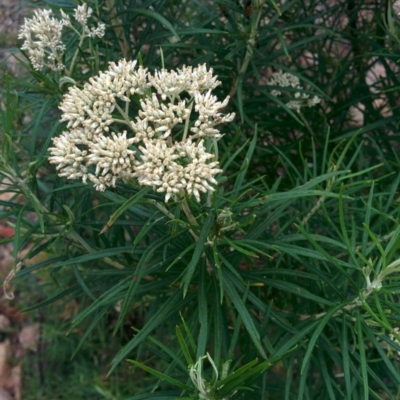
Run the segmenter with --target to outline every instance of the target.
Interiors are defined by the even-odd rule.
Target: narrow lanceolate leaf
[[[182,352],[185,358],[188,365],[193,365],[194,363],[193,359],[190,353],[190,351],[186,342],[179,327],[180,326],[176,326],[176,336],[178,340],[182,350]]]
[[[238,369],[233,373],[232,373],[220,382],[220,386],[223,387],[233,382],[244,373],[249,370],[256,366],[258,363],[258,359],[256,358]]]
[[[206,348],[208,333],[208,315],[207,292],[207,281],[206,270],[204,267],[200,272],[200,279],[198,295],[198,310],[200,327],[197,344],[198,342],[196,359],[202,356],[206,353]]]
[[[107,249],[99,250],[95,250],[91,253],[61,261],[56,263],[51,267],[56,268],[61,267],[73,264],[82,264],[91,261],[113,256],[120,255],[125,252],[130,253],[131,251],[131,246],[122,246],[124,247],[119,247]]]
[[[179,313],[180,317],[186,334],[189,342],[194,353],[198,352],[197,351],[197,346],[196,344],[193,336],[188,325],[187,324],[181,312]]]
[[[303,361],[301,369],[301,373],[303,374],[307,366],[311,356],[311,354],[318,339],[321,333],[326,325],[337,311],[342,308],[341,304],[333,308],[321,319],[316,328],[311,338],[305,355]]]
[[[364,400],[368,400],[369,398],[368,382],[367,363],[365,351],[364,337],[363,333],[361,317],[359,312],[357,309],[356,320],[356,325],[358,340],[361,369],[361,373],[363,382],[364,394]]]
[[[109,220],[100,232],[99,234],[102,234],[108,230],[117,220],[127,209],[141,200],[151,189],[150,187],[145,187],[133,196],[124,202],[118,209],[118,210],[113,213]]]
[[[138,264],[134,275],[133,275],[131,283],[127,293],[124,299],[120,313],[114,329],[114,334],[115,334],[123,322],[131,306],[137,290],[140,284],[142,279],[145,275],[147,270],[146,267],[151,258],[154,254],[157,249],[166,245],[170,242],[174,240],[174,237],[167,236],[169,237],[163,237],[154,242],[152,246],[148,246],[140,259]]]
[[[245,177],[257,143],[257,129],[256,129],[251,142],[248,149],[245,159],[244,164],[241,169],[240,173],[237,177],[234,186],[233,191],[240,189],[241,186]]]
[[[202,256],[204,249],[204,244],[211,229],[213,225],[215,216],[214,217],[214,212],[210,209],[210,213],[205,221],[201,231],[191,260],[188,266],[187,265],[185,276],[181,284],[183,287],[184,296],[186,296],[187,291],[192,278],[196,268],[199,264],[200,257]]]
[[[251,316],[246,306],[236,290],[234,284],[227,273],[224,277],[226,282],[225,289],[226,292],[232,301],[235,307],[242,319],[245,327],[249,334],[251,339],[262,357],[266,359],[267,357],[261,343],[259,334]]]
[[[388,357],[385,351],[382,346],[378,341],[372,331],[368,330],[366,333],[373,344],[380,355],[388,370],[391,374],[392,375],[391,380],[396,381],[398,386],[399,384],[400,386],[400,375],[393,364],[393,363]]]
[[[181,40],[175,29],[173,27],[171,23],[164,17],[160,14],[152,10],[143,8],[136,8],[128,10],[134,15],[141,14],[157,20],[176,37],[179,41]]]
[[[342,322],[342,334],[339,340],[340,345],[341,349],[343,366],[344,378],[347,396],[348,400],[351,398],[351,383],[352,377],[350,373],[350,365],[351,361],[349,355],[348,331],[349,327],[347,321],[347,317],[345,313]],[[352,327],[350,324],[350,330]]]
[[[143,341],[155,328],[160,326],[172,315],[187,305],[195,295],[188,296],[186,299],[182,299],[181,292],[177,291],[172,295],[171,295],[159,309],[146,323],[142,330],[127,344],[121,349],[114,359],[109,373],[111,373],[121,361]]]
[[[254,379],[258,375],[262,373],[268,368],[272,365],[269,361],[264,361],[264,362],[251,368],[246,368],[246,371],[240,371],[240,369],[234,372],[236,373],[231,375],[235,375],[236,379],[227,384],[222,386],[222,389],[217,392],[222,396],[225,395],[233,391],[247,380]]]
[[[182,389],[187,390],[191,390],[192,388],[173,378],[154,369],[145,365],[145,364],[139,362],[135,360],[128,359],[127,361],[132,364],[150,373],[160,379],[170,383],[173,385],[177,386]]]

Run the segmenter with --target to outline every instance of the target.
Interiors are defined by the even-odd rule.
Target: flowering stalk
[[[301,116],[303,121],[313,137],[314,135],[309,125],[301,115],[300,110],[303,107],[312,107],[320,103],[321,99],[317,96],[310,97],[310,94],[304,93],[303,88],[300,84],[300,81],[298,77],[290,73],[286,72],[285,73],[281,71],[274,72],[271,77],[267,84],[271,86],[276,86],[276,89],[271,90],[271,94],[276,97],[281,96],[285,90],[285,88],[289,88],[291,91],[286,91],[291,98],[285,105],[290,109],[295,110]],[[293,89],[296,90],[293,95],[292,93]]]
[[[248,41],[246,47],[246,52],[239,72],[236,78],[229,95],[231,97],[236,93],[240,79],[243,77],[247,70],[249,64],[253,55],[257,37],[258,29],[262,14],[262,8],[266,0],[253,0],[252,8],[254,9],[255,17],[252,18],[251,24],[251,28]]]

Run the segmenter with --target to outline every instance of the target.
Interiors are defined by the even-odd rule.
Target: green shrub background
[[[398,132],[399,82],[399,20],[390,1],[295,1],[110,0],[88,2],[97,18],[108,26],[104,38],[86,42],[79,55],[79,66],[72,77],[80,85],[121,58],[136,59],[151,71],[206,63],[223,83],[214,91],[220,100],[232,96],[226,111],[237,113],[234,121],[221,127],[223,138],[219,141],[220,181],[211,206],[187,199],[198,225],[191,225],[177,201],[165,205],[175,218],[168,220],[154,204],[164,204],[161,195],[122,183],[104,192],[96,192],[92,186],[60,178],[47,159],[51,138],[63,132],[58,105],[71,84],[59,74],[33,70],[25,56],[15,48],[13,52],[25,69],[23,75],[15,76],[3,65],[1,72],[1,148],[0,161],[1,191],[15,193],[11,200],[0,201],[0,214],[16,231],[12,239],[16,264],[15,278],[5,286],[16,293],[16,301],[33,316],[40,316],[45,347],[40,356],[44,381],[40,382],[34,358],[25,362],[23,399],[200,399],[187,369],[208,352],[220,374],[224,364],[231,359],[230,372],[240,370],[211,393],[209,399],[398,399],[400,395],[399,276],[399,137]],[[273,96],[267,83],[272,73],[281,70],[298,76],[305,93],[321,97],[321,103],[297,112],[287,107],[283,98]],[[77,3],[66,1],[24,1],[27,17],[33,8],[49,8],[70,13]],[[204,378],[212,385],[214,372],[210,361],[204,360]],[[68,321],[60,317],[67,303],[77,305]],[[66,34],[68,49],[76,45],[74,36]],[[115,212],[110,228],[99,234]],[[188,230],[193,229],[199,238],[196,242]]]

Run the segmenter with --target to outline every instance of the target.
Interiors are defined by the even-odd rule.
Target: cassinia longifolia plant
[[[33,275],[40,305],[58,304],[64,297],[77,305],[70,332],[79,338],[74,355],[100,331],[92,349],[110,340],[110,350],[88,357],[118,375],[126,359],[136,368],[127,372],[134,391],[129,399],[243,400],[252,399],[340,399],[399,398],[400,321],[398,304],[400,262],[397,258],[400,241],[398,206],[398,146],[381,147],[385,136],[395,137],[394,116],[368,102],[380,89],[390,99],[395,91],[382,86],[358,92],[361,83],[345,74],[363,74],[362,63],[368,51],[354,45],[358,27],[351,22],[343,37],[353,46],[345,62],[355,63],[344,67],[331,55],[335,19],[325,15],[333,6],[312,1],[304,3],[267,0],[208,2],[151,2],[108,0],[57,10],[55,2],[45,1],[51,9],[36,9],[18,31],[31,77],[19,86],[6,81],[0,109],[3,139],[0,161],[1,184],[14,194],[12,200],[0,199],[1,211],[17,234],[13,238],[15,266],[3,283],[9,294],[11,279]],[[366,119],[378,114],[380,119],[355,130],[346,126],[351,107],[367,107]],[[23,105],[38,103],[42,108],[23,119],[24,108],[13,102],[13,89]],[[125,398],[126,392],[111,391],[110,381],[95,390],[108,398]],[[397,35],[391,9],[386,12],[388,39]],[[19,112],[21,127],[33,120],[25,142],[17,135]],[[40,288],[55,280],[58,291],[47,296]],[[24,262],[44,253],[45,257],[27,268]],[[334,24],[325,30],[310,21],[327,21]],[[345,9],[363,16],[352,1]],[[372,132],[378,126],[381,130],[376,139]]]

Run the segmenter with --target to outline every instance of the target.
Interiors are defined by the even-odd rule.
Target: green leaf
[[[354,247],[350,242],[347,230],[348,230],[345,221],[346,217],[347,219],[346,213],[344,207],[344,184],[341,184],[340,188],[339,197],[339,218],[341,231],[343,240],[346,245],[347,249],[348,252],[353,261],[354,265],[357,266],[358,264],[357,260],[355,256],[356,253]]]
[[[321,333],[327,324],[331,319],[344,305],[341,304],[335,307],[334,307],[328,312],[326,314],[318,323],[314,332],[310,339],[306,352],[304,356],[302,364],[300,373],[303,374],[310,360],[311,354],[318,339]]]
[[[179,313],[180,317],[188,339],[192,349],[196,354],[197,349],[197,345],[196,344],[193,336],[183,316],[181,312]]]
[[[160,379],[178,387],[184,390],[192,391],[193,389],[190,387],[175,379],[152,368],[147,366],[146,365],[135,360],[128,359],[127,361],[132,364],[139,367],[145,371],[150,373]]]
[[[119,247],[107,249],[99,250],[95,250],[91,253],[80,256],[74,257],[67,260],[61,261],[56,263],[51,267],[55,268],[62,267],[73,264],[82,264],[91,261],[114,256],[119,255],[123,253],[131,253],[131,246],[122,246],[124,247]]]
[[[171,295],[151,318],[147,321],[145,325],[136,336],[125,345],[118,353],[113,360],[109,373],[110,374],[123,359],[132,351],[157,327],[161,326],[163,322],[167,320],[169,317],[183,308],[193,299],[194,295],[189,296],[185,299],[182,299],[181,292],[177,291]]]
[[[196,267],[199,266],[199,262],[200,258],[204,252],[205,242],[210,231],[213,226],[215,217],[213,210],[210,210],[208,215],[204,223],[198,239],[196,245],[192,258],[190,262],[185,270],[185,276],[181,283],[181,288],[183,285],[183,292],[185,297],[193,275]]]
[[[194,362],[192,357],[191,356],[189,349],[187,345],[180,329],[179,326],[176,326],[176,336],[178,340],[184,356],[188,365],[189,366],[194,365]]]
[[[226,284],[224,289],[232,301],[236,309],[241,317],[243,321],[244,326],[249,334],[250,337],[262,357],[267,358],[267,357],[261,343],[259,334],[254,323],[252,318],[244,303],[238,294],[228,271],[225,275]]]
[[[85,341],[86,341],[90,334],[104,316],[107,311],[107,309],[106,308],[98,312],[98,313],[92,320],[90,324],[86,329],[74,351],[71,357],[71,361],[74,358],[81,348]]]
[[[367,361],[365,352],[365,348],[364,337],[363,333],[361,317],[359,312],[357,309],[356,314],[356,329],[358,340],[359,353],[360,357],[361,365],[360,365],[363,382],[363,388],[364,400],[369,400],[369,394],[368,375],[366,365],[367,367]]]
[[[150,233],[153,229],[154,231],[155,226],[163,220],[167,220],[165,216],[161,216],[161,217],[154,220],[154,222],[151,217],[140,230],[137,234],[134,240],[133,245],[133,249],[137,246],[140,241],[146,236],[149,231]],[[157,215],[156,213],[152,216],[154,217]]]
[[[199,273],[199,279],[198,302],[198,311],[200,327],[198,337],[197,344],[197,348],[196,359],[198,359],[206,353],[206,347],[208,335],[208,313],[207,290],[207,282],[206,269],[203,267]]]
[[[241,253],[252,257],[258,258],[258,255],[253,252],[246,250],[242,244],[242,246],[238,244],[241,241],[233,241],[228,238],[229,237],[224,237],[224,241],[225,241],[236,250]],[[246,247],[250,247],[252,246],[248,246]]]
[[[81,286],[83,290],[87,295],[90,298],[95,301],[96,301],[96,298],[87,286],[82,277],[79,271],[77,266],[73,264],[71,267],[79,285]]]
[[[133,205],[139,202],[151,189],[151,187],[147,187],[143,188],[137,193],[133,196],[127,200],[114,212],[107,223],[100,232],[99,234],[102,234],[108,230],[125,211]]]
[[[244,163],[239,174],[236,179],[234,186],[233,191],[238,190],[242,187],[243,181],[246,175],[257,143],[257,125],[256,127],[245,158]]]
[[[114,329],[114,333],[115,335],[118,329],[124,321],[125,318],[130,309],[132,303],[142,279],[145,275],[148,269],[148,265],[150,260],[154,255],[155,252],[158,248],[166,246],[170,242],[175,240],[175,238],[168,236],[167,238],[163,237],[154,242],[151,246],[148,246],[142,255],[139,261],[137,266],[127,293],[124,299],[120,313]]]
[[[181,261],[184,256],[195,248],[196,244],[197,243],[192,243],[181,252],[175,259],[167,268],[166,271],[168,271],[176,264],[180,261]]]
[[[272,365],[269,361],[265,361],[258,365],[258,359],[255,359],[232,373],[225,379],[220,382],[219,385],[221,388],[218,392],[219,395],[224,396],[237,389],[244,383],[254,377],[264,372],[268,368]],[[241,388],[242,390],[245,388]]]
[[[322,377],[323,377],[325,385],[326,385],[329,397],[332,400],[336,400],[336,397],[332,387],[331,378],[328,371],[324,354],[321,348],[317,349],[319,365],[321,366]]]
[[[400,385],[400,375],[397,369],[396,369],[398,363],[396,361],[396,367],[393,365],[393,361],[390,360],[384,350],[381,344],[377,341],[376,337],[378,337],[378,335],[375,336],[374,332],[369,329],[365,331],[374,346],[380,355],[383,362],[386,366],[391,375],[391,380],[397,381],[397,385]]]
[[[181,40],[175,29],[173,27],[171,23],[164,17],[160,14],[155,11],[149,9],[141,8],[133,8],[126,11],[133,14],[140,14],[153,18],[157,20],[175,36],[179,41]]]
[[[351,385],[350,364],[349,350],[348,341],[348,332],[347,315],[344,313],[342,321],[342,335],[338,338],[341,346],[341,351],[343,363],[343,368],[344,378],[347,395],[347,399],[350,400],[351,398],[352,389]]]
[[[187,373],[187,365],[185,365],[174,349],[165,344],[153,337],[150,337],[147,339],[162,349],[180,368],[183,372]]]

